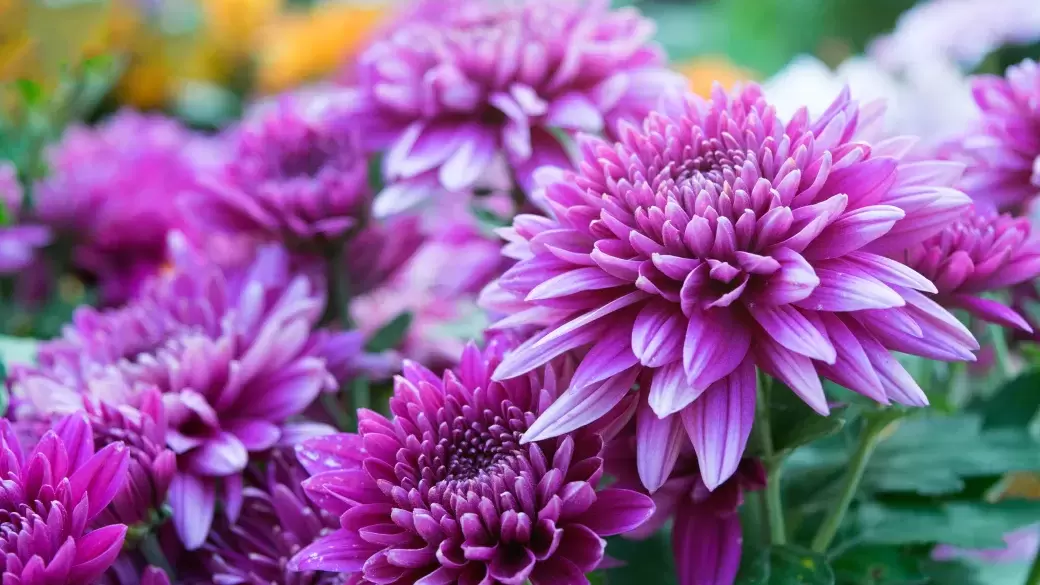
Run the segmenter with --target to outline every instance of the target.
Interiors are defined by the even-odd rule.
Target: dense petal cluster
[[[120,552],[127,529],[123,524],[96,525],[96,520],[124,483],[129,461],[127,449],[121,443],[113,443],[95,453],[90,424],[82,413],[63,418],[53,430],[48,431],[30,451],[23,450],[9,422],[0,419],[0,476],[4,487],[0,495],[0,572],[3,582],[25,585],[48,585],[55,582],[70,585],[92,585],[112,563]]]
[[[288,450],[275,450],[268,459],[257,464],[247,473],[241,511],[235,523],[218,522],[202,550],[212,582],[248,585],[339,585],[346,581],[339,573],[290,571],[286,566],[290,558],[317,538],[338,527],[338,518],[314,504],[305,496],[301,485],[308,475]]]
[[[245,233],[266,240],[281,241],[293,246],[312,248],[339,239],[358,226],[368,211],[370,192],[368,185],[368,165],[355,133],[333,124],[327,110],[311,99],[287,97],[270,106],[261,106],[261,110],[233,133],[226,166],[206,183],[206,189],[186,201],[186,208],[201,215],[211,227],[234,233]]]
[[[11,274],[23,269],[33,261],[37,249],[50,243],[51,233],[46,227],[34,225],[8,225],[18,219],[22,205],[23,194],[14,165],[5,161],[0,161],[0,208],[2,208],[0,223],[0,274]]]
[[[655,26],[633,9],[611,10],[605,0],[539,0],[496,2],[460,0],[434,4],[438,11],[399,23],[361,55],[357,65],[360,123],[369,128],[363,132],[374,148],[388,148],[384,167],[391,185],[379,195],[375,208],[377,215],[386,215],[409,207],[436,190],[468,190],[495,161],[505,160],[525,188],[533,170],[544,164],[568,164],[568,155],[551,130],[573,133],[610,131],[620,119],[638,119],[645,115],[665,89],[685,87],[682,78],[664,68],[662,53],[651,41]]]
[[[299,449],[300,462],[314,475],[303,484],[312,499],[340,519],[340,528],[300,552],[289,565],[302,570],[323,569],[354,574],[356,583],[414,583],[507,584],[588,583],[584,576],[602,561],[606,536],[631,530],[651,516],[653,505],[648,497],[625,489],[596,490],[603,475],[602,437],[589,432],[523,445],[519,440],[541,410],[566,386],[572,366],[498,383],[489,379],[502,351],[495,342],[483,354],[472,345],[465,350],[458,372],[446,371],[442,379],[420,366],[409,363],[397,381],[390,407],[395,416],[389,420],[371,411],[360,411],[359,434],[342,434],[312,439]]]
[[[552,217],[518,216],[507,236],[507,252],[520,261],[486,292],[486,305],[510,315],[496,327],[539,326],[541,331],[507,356],[494,375],[499,381],[521,375],[570,350],[588,350],[570,387],[525,435],[525,441],[536,441],[581,427],[611,409],[629,390],[638,374],[648,397],[637,417],[640,476],[651,491],[664,484],[688,433],[695,449],[705,484],[715,490],[737,469],[755,416],[756,367],[784,382],[819,414],[829,413],[820,375],[882,403],[927,404],[924,393],[890,353],[890,349],[940,359],[970,359],[978,344],[958,320],[919,291],[935,292],[931,281],[887,255],[933,235],[971,203],[964,194],[949,187],[962,171],[955,163],[903,160],[913,141],[895,137],[871,145],[856,138],[871,121],[844,91],[822,115],[812,120],[803,108],[785,124],[754,85],[729,95],[717,86],[710,102],[694,96],[649,116],[642,127],[622,126],[620,143],[583,139],[581,171],[552,173],[544,197]]]
[[[170,244],[174,265],[170,273],[151,282],[143,296],[122,308],[106,311],[81,308],[61,339],[43,344],[39,353],[40,369],[20,374],[15,395],[37,411],[77,406],[77,398],[61,388],[72,387],[85,394],[97,393],[91,388],[109,376],[117,377],[130,389],[157,388],[161,393],[168,428],[164,443],[177,454],[177,471],[169,490],[175,525],[186,546],[194,548],[202,544],[212,522],[218,490],[223,494],[225,511],[232,520],[240,507],[242,494],[241,472],[246,468],[250,454],[267,450],[286,438],[296,440],[322,425],[287,422],[311,404],[321,391],[339,388],[332,371],[346,371],[361,348],[357,333],[312,332],[324,308],[324,300],[306,277],[291,275],[287,255],[278,248],[264,248],[252,266],[240,274],[228,274],[201,257],[176,235]]]
[[[991,213],[978,213],[973,209],[931,238],[906,250],[899,258],[934,283],[937,289],[936,299],[941,305],[963,308],[981,319],[1031,332],[1032,328],[1024,317],[1004,304],[979,295],[1030,281],[1040,276],[1040,240],[1032,235],[1029,219]]]
[[[52,175],[36,187],[34,206],[35,217],[72,242],[74,266],[100,285],[103,299],[108,304],[119,304],[129,299],[150,276],[156,273],[166,260],[165,247],[168,231],[184,227],[184,222],[178,209],[178,200],[197,189],[198,172],[219,158],[217,150],[204,138],[191,132],[172,119],[123,111],[95,127],[75,126],[47,153]]]
[[[989,206],[1002,211],[1026,212],[1040,193],[1040,64],[1030,59],[1008,69],[1005,77],[979,76],[973,82],[973,96],[982,114],[977,127],[956,145],[954,157],[964,158],[968,165],[968,170],[959,186],[980,204]]]

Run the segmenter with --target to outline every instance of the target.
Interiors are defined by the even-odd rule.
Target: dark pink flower
[[[937,288],[936,301],[945,306],[961,308],[984,320],[1032,333],[1032,328],[1024,317],[1013,309],[997,301],[979,296],[986,292],[997,291],[1035,279],[1040,273],[1040,240],[1032,235],[1029,219],[991,213],[978,213],[971,208],[960,218],[947,226],[938,234],[898,255],[899,259],[932,281]]]
[[[47,432],[30,451],[23,450],[9,422],[0,419],[0,475],[3,487],[0,491],[0,572],[3,582],[24,585],[48,585],[52,583],[67,585],[92,585],[115,560],[122,546],[127,528],[124,524],[97,525],[95,521],[125,483],[129,460],[127,449],[120,443],[114,443],[95,453],[91,427],[84,414],[74,414],[61,420],[54,429]]]
[[[309,440],[298,449],[300,462],[314,475],[303,486],[315,503],[340,518],[340,528],[301,551],[289,564],[294,569],[336,571],[353,575],[353,583],[448,584],[504,583],[509,585],[588,582],[584,575],[602,562],[606,537],[636,528],[653,513],[650,498],[626,489],[598,489],[603,472],[601,454],[603,439],[594,433],[582,433],[521,445],[520,436],[566,384],[573,366],[501,382],[491,382],[490,375],[501,357],[496,343],[483,354],[472,345],[466,349],[457,372],[447,371],[442,378],[415,364],[406,364],[404,376],[398,378],[390,407],[395,416],[391,420],[368,410],[359,411],[359,434],[341,434]]]
[[[956,318],[922,293],[936,292],[933,283],[890,256],[937,233],[971,203],[964,194],[949,187],[962,172],[956,162],[903,160],[914,140],[894,137],[871,145],[856,138],[876,120],[864,115],[846,91],[816,120],[803,107],[787,123],[779,119],[756,85],[728,94],[718,86],[709,102],[694,96],[650,115],[641,128],[623,124],[619,143],[583,139],[580,171],[545,173],[544,201],[551,217],[519,215],[506,233],[508,254],[519,262],[487,290],[485,305],[508,316],[494,327],[538,327],[536,335],[508,355],[494,374],[501,381],[532,371],[566,351],[586,351],[571,385],[528,431],[524,441],[537,441],[577,429],[602,416],[627,395],[638,375],[647,398],[637,416],[640,476],[652,492],[665,482],[684,444],[692,440],[705,484],[714,490],[737,470],[751,429],[756,404],[756,368],[781,380],[821,415],[829,412],[821,375],[882,403],[928,404],[924,392],[891,354],[893,350],[945,360],[971,360],[978,343]]]
[[[684,81],[664,67],[664,54],[651,42],[655,25],[632,8],[610,10],[608,1],[550,0],[490,3],[479,0],[452,0],[421,11],[423,15],[396,23],[360,55],[356,71],[358,87],[357,122],[369,147],[387,150],[384,169],[391,184],[376,198],[376,215],[386,215],[408,208],[438,191],[454,192],[469,189],[495,161],[503,158],[523,187],[529,187],[532,170],[544,164],[569,164],[568,152],[551,131],[568,133],[611,131],[620,119],[637,120],[646,114],[664,90],[683,88]]]

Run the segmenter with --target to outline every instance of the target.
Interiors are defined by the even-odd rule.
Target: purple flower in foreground
[[[501,583],[508,584],[588,583],[584,575],[602,562],[607,536],[637,528],[654,510],[650,498],[627,489],[597,489],[602,475],[602,437],[589,432],[521,445],[520,436],[566,384],[571,367],[546,367],[543,377],[537,374],[502,382],[492,382],[489,376],[500,360],[496,343],[483,353],[471,345],[465,350],[458,372],[446,371],[442,379],[413,362],[406,365],[403,377],[398,377],[390,407],[395,417],[389,420],[372,411],[360,410],[359,434],[343,434],[313,439],[298,449],[300,462],[314,475],[303,486],[314,501],[340,519],[340,528],[298,553],[289,566],[301,570],[328,570],[354,574],[355,582],[393,584]]]
[[[963,216],[926,241],[911,247],[897,257],[934,283],[938,291],[935,298],[941,305],[962,308],[984,320],[1032,333],[1032,328],[1025,318],[1013,309],[997,301],[980,297],[982,293],[999,290],[1035,279],[1040,273],[1040,239],[1032,236],[1029,220],[1025,218],[1014,218],[1008,215],[980,214],[973,209],[965,212]]]
[[[48,585],[52,583],[67,585],[88,585],[94,583],[118,556],[128,527],[121,524],[97,526],[94,521],[117,493],[125,480],[129,460],[126,448],[120,443],[111,444],[95,454],[91,426],[83,414],[74,414],[62,420],[42,437],[31,451],[23,451],[8,420],[0,420],[0,477],[4,481],[0,497],[0,574],[4,583],[27,585]]]
[[[495,327],[540,326],[542,330],[506,357],[494,374],[497,381],[521,375],[572,349],[588,350],[568,390],[527,431],[524,441],[536,441],[574,430],[602,416],[627,394],[640,371],[647,373],[647,398],[637,418],[640,477],[651,492],[664,484],[685,441],[692,440],[707,488],[715,489],[737,470],[754,419],[757,368],[781,380],[821,415],[830,412],[820,375],[882,403],[928,404],[924,393],[890,353],[890,349],[946,360],[971,360],[978,345],[964,325],[922,293],[936,290],[926,278],[887,256],[936,233],[971,203],[965,195],[948,187],[961,173],[956,163],[902,160],[913,140],[895,137],[872,145],[855,140],[865,121],[845,91],[821,117],[811,121],[803,108],[785,125],[761,96],[757,85],[730,95],[717,87],[710,103],[693,96],[667,113],[652,113],[641,129],[624,125],[618,145],[588,138],[580,144],[584,157],[579,173],[553,173],[544,194],[552,218],[519,215],[505,235],[517,264],[487,290],[485,306],[510,315]]]
[[[51,240],[51,233],[46,227],[33,225],[7,225],[0,220],[0,274],[10,274],[22,270],[32,262],[35,257],[37,249],[47,245]],[[19,218],[23,195],[14,165],[5,161],[0,161],[0,202],[6,222],[14,222]]]
[[[672,475],[652,496],[656,507],[653,517],[627,537],[639,539],[650,537],[664,526],[670,518],[674,521],[671,533],[673,552],[680,585],[733,585],[740,564],[743,538],[738,510],[744,499],[744,492],[762,489],[766,481],[765,470],[757,460],[743,459],[733,477],[711,492],[701,479],[693,449],[686,448],[680,456]],[[618,478],[617,486],[641,489],[641,484],[636,468],[636,436],[628,432],[607,446],[606,465],[608,473]]]
[[[491,3],[480,0],[459,0],[436,4],[437,13],[399,23],[361,54],[357,67],[359,92],[356,117],[369,147],[387,150],[385,169],[390,185],[376,198],[375,214],[385,216],[410,207],[438,190],[459,191],[471,188],[495,160],[503,158],[525,188],[534,169],[545,164],[569,164],[568,154],[552,132],[610,132],[621,119],[639,119],[647,113],[664,90],[684,88],[685,81],[665,68],[663,53],[651,42],[655,25],[632,8],[611,11],[606,0],[543,0]]]
[[[357,333],[312,332],[322,312],[325,302],[306,277],[289,274],[287,254],[277,248],[265,248],[247,271],[227,274],[200,257],[176,236],[170,245],[175,265],[170,273],[152,282],[142,297],[122,308],[103,312],[88,308],[80,309],[61,339],[42,344],[39,354],[40,369],[19,374],[15,394],[39,411],[75,405],[75,400],[60,391],[74,380],[81,394],[96,394],[95,386],[109,376],[120,377],[129,389],[155,387],[161,392],[167,421],[166,445],[177,454],[177,473],[171,483],[169,497],[176,529],[189,549],[202,545],[212,522],[218,494],[222,494],[224,512],[233,523],[242,504],[242,475],[251,453],[263,452],[282,442],[294,443],[303,437],[330,429],[310,422],[286,422],[309,406],[321,391],[339,388],[331,369],[345,371],[351,364],[350,353],[361,351]]]
[[[964,157],[969,164],[966,173],[959,186],[975,200],[997,209],[1024,213],[1040,192],[1040,64],[1030,59],[1008,69],[1005,77],[986,75],[977,77],[973,82],[973,95],[982,115],[977,128],[959,142],[955,149],[955,157]]]
[[[73,242],[73,262],[76,268],[99,282],[104,302],[114,305],[127,301],[166,262],[166,236],[172,229],[183,229],[184,221],[178,209],[178,200],[198,188],[197,177],[199,170],[215,163],[215,151],[204,138],[191,132],[172,119],[124,110],[94,128],[78,126],[69,128],[62,140],[47,153],[53,175],[40,183],[35,191],[34,214],[37,219]]]
[[[231,141],[229,159],[225,168],[205,184],[206,189],[185,201],[186,212],[201,214],[204,224],[232,233],[241,232],[266,240],[280,241],[292,246],[303,246],[313,251],[328,242],[337,240],[356,227],[369,211],[368,162],[360,150],[356,134],[351,128],[343,129],[331,125],[324,108],[305,107],[309,102],[304,100],[299,103],[285,98],[276,104],[262,107],[262,111],[235,132]]]
[[[291,557],[319,537],[338,527],[338,518],[310,502],[304,493],[300,483],[307,479],[307,474],[292,457],[291,453],[275,450],[262,469],[255,468],[248,471],[241,513],[236,523],[218,522],[202,551],[213,582],[258,585],[284,584],[289,585],[331,585],[344,583],[344,577],[334,573],[307,572],[301,573],[288,570],[286,565]]]

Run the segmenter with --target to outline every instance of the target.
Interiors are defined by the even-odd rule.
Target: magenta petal
[[[248,463],[248,453],[246,449],[236,436],[227,432],[221,432],[216,438],[208,440],[199,448],[188,454],[191,470],[199,475],[219,477],[241,472]]]
[[[56,425],[55,430],[61,439],[67,453],[69,465],[69,470],[74,471],[78,469],[88,461],[94,453],[94,447],[93,432],[85,413],[80,412],[71,414],[65,417]]]
[[[215,504],[215,487],[211,482],[187,473],[178,473],[171,483],[169,493],[169,502],[173,512],[173,520],[177,533],[188,550],[195,550],[204,543],[212,524]]]
[[[616,375],[602,382],[586,387],[579,388],[572,386],[556,399],[551,406],[542,413],[523,435],[522,442],[527,443],[557,436],[582,427],[596,420],[610,411],[630,391],[638,373],[636,367]]]
[[[733,475],[740,464],[755,417],[757,383],[755,369],[750,360],[746,360],[733,373],[713,385],[697,400],[682,412],[682,421],[696,451],[702,479],[709,490],[714,490]]]
[[[685,316],[670,302],[648,302],[636,317],[632,330],[631,348],[644,366],[657,367],[681,360],[687,324]]]
[[[844,312],[871,309],[881,309],[904,306],[906,301],[895,291],[880,281],[871,277],[821,268],[815,271],[821,282],[809,296],[794,304],[808,310],[834,312]]]
[[[1024,318],[1011,308],[992,300],[966,295],[953,295],[947,299],[950,305],[963,308],[974,315],[984,320],[1006,327],[1017,328],[1030,333],[1032,332],[1032,328]]]
[[[778,343],[791,350],[811,358],[833,364],[836,359],[836,351],[822,326],[811,312],[804,312],[790,305],[781,305],[773,306],[757,304],[749,307],[749,312],[768,334]]]
[[[609,328],[591,348],[581,361],[571,380],[571,387],[584,387],[599,382],[622,372],[640,362],[631,349],[631,327],[623,322]]]
[[[89,459],[78,469],[70,477],[72,492],[77,500],[81,494],[86,494],[89,501],[89,508],[88,515],[92,518],[107,506],[126,482],[129,463],[129,452],[123,443],[114,443],[107,446]]]
[[[781,380],[805,401],[812,408],[821,415],[828,415],[830,410],[819,378],[812,361],[808,358],[790,351],[776,343],[769,340],[759,340],[755,352],[758,366],[767,373]]]
[[[648,491],[652,493],[661,487],[667,479],[675,465],[681,449],[687,442],[679,416],[658,417],[645,402],[638,407],[636,424],[637,468],[640,479]]]
[[[347,573],[360,572],[369,558],[379,551],[381,547],[370,543],[362,539],[356,534],[341,529],[320,538],[294,555],[288,563],[288,569],[295,571],[325,571]]]
[[[742,545],[742,534],[739,514],[718,515],[708,506],[691,503],[682,506],[677,514],[672,533],[672,546],[680,585],[730,585],[734,582],[740,564]]]
[[[296,447],[297,458],[310,475],[314,475],[326,471],[341,469],[356,469],[360,467],[365,457],[363,449],[363,440],[357,434],[340,433],[313,438]]]
[[[746,326],[737,319],[733,311],[726,309],[712,309],[695,313],[690,318],[686,333],[683,356],[684,367],[691,385],[694,389],[703,389],[720,379],[728,375],[744,360],[751,343],[751,336]]]
[[[77,541],[76,554],[72,569],[69,574],[69,582],[78,583],[88,583],[93,582],[101,576],[112,564],[120,552],[124,542],[127,526],[120,524],[103,527],[93,531]]]
[[[703,393],[704,389],[696,390],[689,384],[682,361],[678,361],[654,370],[648,397],[648,403],[655,414],[662,418],[678,412],[695,400]]]
[[[575,521],[589,528],[602,537],[620,534],[633,530],[649,519],[653,514],[655,508],[652,498],[634,491],[614,488],[609,488],[596,492],[596,500],[588,510]]]
[[[280,429],[272,423],[265,420],[234,421],[227,425],[228,431],[237,438],[247,451],[263,451],[277,443],[281,435]]]

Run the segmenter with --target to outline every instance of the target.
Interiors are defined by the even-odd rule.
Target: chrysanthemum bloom
[[[671,538],[679,585],[733,585],[740,564],[743,536],[738,510],[744,500],[744,492],[762,489],[766,481],[765,469],[757,460],[744,459],[733,476],[713,491],[709,490],[701,478],[693,451],[688,446],[683,451],[671,476],[652,496],[656,509],[651,519],[626,536],[637,539],[648,538],[662,528],[669,519],[673,520]],[[606,470],[617,479],[616,487],[642,488],[636,468],[636,436],[630,427],[607,446],[606,453]]]
[[[420,218],[415,216],[400,216],[371,223],[350,241],[348,251],[344,259],[344,269],[349,276],[352,295],[360,295],[371,291],[393,279],[400,270],[418,251],[426,238],[422,228]]]
[[[82,308],[61,339],[44,344],[39,355],[42,373],[21,374],[15,395],[41,411],[69,401],[61,397],[61,384],[45,385],[47,378],[80,379],[87,388],[100,376],[120,376],[131,388],[154,387],[161,391],[168,425],[165,444],[177,454],[177,471],[168,492],[175,526],[188,549],[200,546],[210,529],[218,494],[222,494],[224,511],[233,522],[241,506],[242,490],[241,476],[251,453],[264,451],[283,441],[296,441],[316,430],[330,430],[308,422],[287,422],[310,405],[322,390],[335,390],[339,384],[329,369],[349,367],[349,348],[359,348],[355,333],[312,332],[324,308],[323,295],[313,289],[308,278],[288,273],[288,257],[277,248],[264,249],[250,269],[240,274],[226,274],[193,252],[181,238],[173,237],[170,246],[174,262],[171,272],[152,282],[142,297],[122,308],[103,312]]]
[[[1003,211],[1024,212],[1040,193],[1040,64],[1030,59],[1008,69],[1005,77],[986,75],[975,78],[972,89],[975,101],[981,111],[981,118],[976,129],[965,137],[957,147],[955,157],[964,156],[969,165],[959,186],[975,200]]]
[[[259,585],[338,585],[346,581],[339,573],[317,572],[300,573],[287,569],[287,563],[291,557],[320,536],[329,533],[338,527],[338,518],[309,501],[301,486],[308,474],[294,459],[291,452],[276,449],[269,459],[247,473],[241,514],[236,523],[218,522],[202,550],[213,582]]]
[[[688,434],[694,445],[705,485],[714,490],[737,469],[752,425],[756,398],[756,367],[783,381],[821,415],[829,411],[820,375],[883,403],[927,404],[925,394],[888,351],[895,350],[942,359],[970,359],[978,344],[957,319],[919,292],[936,290],[927,279],[886,255],[933,235],[971,202],[964,194],[948,187],[961,172],[949,162],[905,162],[901,158],[914,141],[896,137],[871,145],[855,139],[866,123],[845,91],[822,116],[811,121],[803,108],[785,125],[753,85],[729,95],[717,86],[710,103],[695,96],[647,119],[642,128],[624,125],[618,145],[587,138],[580,143],[584,158],[578,173],[552,173],[544,195],[553,217],[518,216],[506,234],[509,253],[520,261],[487,291],[487,306],[511,315],[496,326],[540,325],[542,331],[507,356],[494,375],[498,381],[521,375],[572,349],[588,350],[569,388],[526,433],[524,441],[537,441],[578,428],[604,414],[627,394],[637,373],[643,371],[648,399],[638,416],[640,477],[651,492],[664,483]]]
[[[936,299],[942,306],[963,308],[980,319],[1030,332],[1032,328],[1025,318],[1013,309],[997,301],[979,296],[983,293],[999,290],[1035,279],[1040,273],[1040,240],[1032,235],[1029,219],[991,213],[978,213],[972,208],[936,235],[896,256],[935,284],[937,290]]]
[[[27,225],[9,225],[19,218],[23,195],[14,165],[0,160],[0,205],[3,209],[3,219],[0,219],[0,274],[10,274],[20,271],[32,262],[38,249],[50,243],[51,237],[50,231],[43,226]]]
[[[184,225],[177,203],[180,197],[197,189],[196,176],[200,168],[214,163],[215,154],[202,138],[169,118],[123,111],[95,128],[73,126],[47,156],[53,175],[39,184],[35,192],[34,210],[37,218],[74,244],[72,260],[76,268],[99,283],[104,303],[115,305],[128,300],[150,276],[156,273],[166,260],[165,245],[168,232]]]
[[[314,251],[356,229],[367,213],[370,201],[367,158],[360,152],[356,132],[332,124],[325,108],[311,107],[314,100],[302,98],[294,101],[291,95],[264,109],[234,132],[226,167],[205,182],[206,189],[184,201],[185,212],[201,215],[205,224],[224,231],[249,234],[263,240],[273,240]]]
[[[550,366],[542,376],[533,375],[500,383],[489,380],[501,353],[493,343],[483,354],[472,345],[465,350],[458,373],[447,371],[442,378],[410,362],[396,384],[390,407],[395,416],[391,421],[367,409],[359,412],[359,434],[341,434],[309,440],[298,451],[300,461],[313,475],[303,486],[315,503],[340,518],[340,528],[301,551],[290,563],[291,569],[348,572],[358,583],[441,584],[501,583],[505,584],[588,583],[584,576],[603,560],[605,536],[633,530],[652,514],[652,500],[633,491],[614,489],[596,490],[602,476],[601,437],[591,432],[520,445],[520,436],[559,390],[566,387],[569,371],[560,375]]]
[[[7,419],[0,421],[0,475],[3,479],[3,490],[0,496],[0,572],[3,582],[26,585],[46,585],[53,583],[72,585],[89,585],[94,583],[118,556],[128,527],[121,524],[96,526],[94,521],[116,494],[124,483],[129,461],[127,450],[122,444],[114,443],[95,453],[91,427],[84,414],[74,414],[60,421],[54,430],[48,431],[30,452],[24,451]]]
[[[491,3],[480,0],[457,0],[436,4],[439,15],[400,22],[358,57],[358,122],[369,147],[387,150],[384,169],[391,185],[378,196],[374,211],[382,216],[408,208],[438,190],[459,191],[470,188],[496,158],[504,157],[522,186],[528,187],[531,171],[544,164],[569,164],[569,156],[551,130],[568,133],[612,131],[619,119],[641,119],[666,89],[685,87],[682,77],[666,69],[662,52],[651,41],[655,26],[633,9],[611,10],[605,0],[544,0]]]

